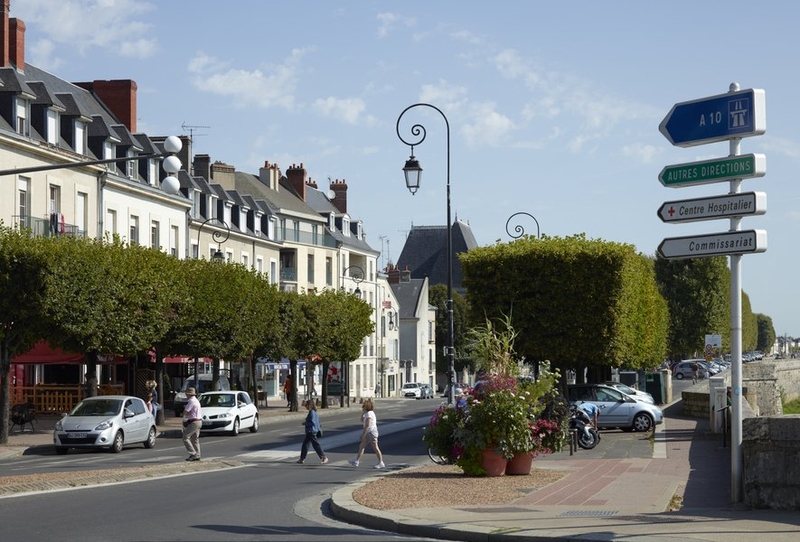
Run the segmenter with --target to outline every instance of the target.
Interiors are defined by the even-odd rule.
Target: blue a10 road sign
[[[659,126],[660,132],[675,146],[687,147],[720,141],[736,137],[747,137],[761,135],[766,131],[765,94],[762,89],[749,89],[675,104]]]

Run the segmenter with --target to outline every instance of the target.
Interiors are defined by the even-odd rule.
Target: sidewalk
[[[665,427],[657,433],[651,459],[629,458],[580,459],[580,455],[536,461],[535,468],[566,470],[568,474],[557,482],[503,505],[397,509],[382,511],[366,508],[353,501],[352,493],[360,484],[351,485],[334,492],[331,505],[334,515],[349,522],[397,533],[465,541],[522,540],[638,540],[691,541],[695,540],[728,542],[761,540],[776,541],[797,541],[800,536],[800,514],[794,511],[751,510],[730,504],[730,447],[723,447],[721,436],[710,433],[708,420],[682,417],[678,403],[665,408]],[[678,512],[667,512],[675,494],[684,496]]]

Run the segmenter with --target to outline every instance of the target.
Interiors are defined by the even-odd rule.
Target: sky
[[[672,146],[657,128],[674,104],[722,94],[733,84],[766,91],[766,134],[742,139],[740,152],[766,155],[766,176],[742,181],[741,190],[767,193],[767,213],[742,219],[741,229],[766,229],[768,250],[741,257],[741,280],[754,312],[771,316],[777,334],[800,337],[797,284],[800,214],[797,180],[800,169],[800,42],[795,39],[800,3],[789,2],[687,1],[658,2],[406,0],[402,2],[344,0],[275,2],[263,0],[11,0],[11,15],[26,23],[26,61],[69,81],[132,79],[138,84],[138,131],[152,135],[192,135],[194,151],[255,174],[267,160],[283,169],[303,162],[310,178],[326,191],[329,179],[347,181],[349,215],[362,222],[370,245],[382,253],[380,265],[397,261],[410,226],[446,224],[448,173],[453,217],[469,224],[480,246],[512,240],[505,224],[516,213],[524,233],[563,237],[583,233],[588,238],[631,244],[642,254],[653,255],[664,238],[725,232],[731,227],[727,219],[687,223],[663,223],[657,213],[663,202],[726,195],[730,183],[665,188],[657,178],[664,166],[726,157],[730,150],[728,141],[685,148]],[[412,196],[406,188],[401,170],[411,151],[396,134],[401,112],[419,102],[439,108],[415,107],[402,115],[401,136],[412,143],[411,125],[423,124],[427,138],[413,149],[424,171],[420,190]]]

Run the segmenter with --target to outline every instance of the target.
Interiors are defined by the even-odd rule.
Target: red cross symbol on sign
[[[675,211],[674,207],[670,206],[668,213],[670,216],[671,218],[674,215]]]

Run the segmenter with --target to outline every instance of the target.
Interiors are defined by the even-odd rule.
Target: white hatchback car
[[[420,384],[415,382],[409,382],[403,385],[402,391],[403,397],[412,397],[418,399],[422,398],[423,393]]]
[[[241,429],[248,429],[252,433],[257,432],[259,427],[258,410],[247,392],[241,391],[216,391],[203,393],[199,398],[202,420],[201,432],[226,432],[234,436],[238,435]]]

